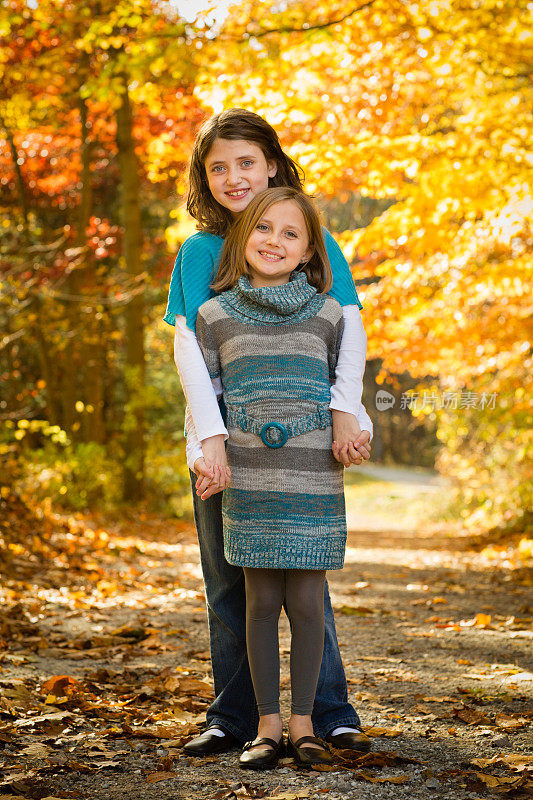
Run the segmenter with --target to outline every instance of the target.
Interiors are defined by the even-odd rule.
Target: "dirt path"
[[[427,521],[442,501],[446,487],[419,472],[411,482],[402,470],[401,481],[392,474],[370,475],[347,490],[350,532],[345,570],[329,574],[329,580],[351,697],[373,739],[373,754],[358,761],[342,761],[330,772],[306,772],[287,762],[274,772],[249,775],[238,768],[238,751],[216,759],[188,759],[178,747],[196,729],[210,698],[208,644],[201,579],[193,530],[189,526],[152,518],[111,523],[58,519],[58,555],[24,582],[10,576],[3,594],[5,612],[0,618],[5,649],[0,655],[0,792],[16,798],[75,797],[93,800],[142,800],[263,797],[292,798],[466,798],[526,796],[526,768],[532,764],[530,725],[533,679],[531,574],[501,555],[498,564],[468,549],[468,540],[449,525]],[[288,704],[288,627],[282,620],[283,706]]]

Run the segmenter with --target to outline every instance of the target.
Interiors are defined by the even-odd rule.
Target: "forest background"
[[[172,330],[162,321],[174,255],[194,226],[184,210],[187,162],[196,131],[205,117],[225,107],[243,106],[262,114],[277,129],[284,147],[305,169],[307,190],[316,195],[326,224],[335,234],[353,268],[369,339],[365,402],[375,424],[374,460],[436,467],[456,484],[452,512],[470,529],[512,528],[527,531],[531,501],[531,395],[532,199],[527,177],[532,165],[532,3],[521,0],[380,0],[213,3],[196,14],[196,4],[154,0],[0,0],[0,380],[0,489],[4,503],[16,494],[42,506],[79,510],[143,505],[180,516],[189,512],[183,434],[184,403],[172,356]]]

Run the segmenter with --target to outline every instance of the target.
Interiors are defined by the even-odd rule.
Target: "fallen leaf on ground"
[[[27,770],[25,771],[18,771],[14,773],[5,775],[0,781],[0,787],[12,788],[16,790],[23,790],[25,787],[17,785],[28,779],[34,778],[38,774],[38,770]]]
[[[67,675],[58,675],[53,676],[43,683],[41,690],[49,695],[53,695],[58,698],[67,696],[80,689],[82,684],[76,679]]]
[[[17,727],[32,727],[41,723],[46,723],[62,721],[67,718],[71,718],[74,716],[71,712],[55,711],[51,711],[50,713],[27,718],[19,719],[14,721],[13,725]]]
[[[527,765],[533,764],[533,755],[529,755],[517,753],[510,753],[512,754],[494,756],[490,758],[485,758],[473,759],[469,762],[473,765],[483,768],[491,765],[507,767],[514,769]]]
[[[375,613],[376,610],[362,606],[354,606],[344,605],[337,609],[339,613],[346,615],[366,616]]]
[[[454,707],[453,712],[453,716],[470,725],[477,725],[481,724],[488,725],[492,724],[492,723],[489,717],[476,709],[463,704],[460,708]]]
[[[490,680],[495,676],[488,673],[462,673],[460,677],[465,678],[472,680],[476,680],[483,681]]]
[[[189,677],[184,677],[179,679],[179,689],[182,694],[191,694],[201,698],[210,699],[214,696],[212,687],[208,682]]]
[[[432,708],[421,703],[419,703],[413,706],[408,709],[409,715],[417,714],[416,715],[422,714],[425,715],[431,715],[434,719],[433,710]]]
[[[384,736],[388,738],[394,738],[403,734],[403,729],[395,728],[386,728],[374,726],[370,726],[372,727],[363,728],[363,732],[370,737]]]
[[[36,759],[40,759],[47,758],[50,754],[52,752],[52,748],[42,743],[35,742],[28,745],[21,750],[21,755],[29,756]]]
[[[509,676],[503,679],[502,683],[507,684],[519,683],[524,682],[533,682],[533,673],[529,672],[523,671]]]
[[[497,727],[503,730],[510,731],[517,730],[523,727],[528,724],[526,719],[518,717],[519,718],[502,713],[500,713],[495,715],[495,723]]]
[[[99,769],[99,765],[91,765],[73,760],[68,762],[68,768],[72,770],[72,771],[86,773],[93,772]]]
[[[157,771],[158,772],[149,773],[146,777],[146,781],[151,784],[161,781],[166,780],[177,777],[177,773],[173,772],[169,772]]]
[[[110,632],[110,635],[123,637],[130,640],[139,641],[147,637],[147,630],[143,627],[138,627],[126,624],[125,624],[120,627]]]
[[[474,618],[466,620],[462,620],[458,623],[462,628],[467,627],[476,627],[484,629],[492,628],[491,624],[491,615],[484,614],[479,612]]]
[[[358,780],[362,780],[373,783],[386,783],[401,784],[409,782],[410,778],[406,775],[395,776],[376,778],[365,772],[358,771],[353,773],[354,779]]]
[[[415,693],[414,697],[416,700],[420,700],[424,702],[453,702],[454,698],[450,696],[428,696],[419,693]]]
[[[489,774],[476,772],[476,777],[487,787],[495,790],[499,793],[504,794],[514,791],[519,788],[525,787],[527,783],[529,783],[527,775],[508,777],[493,776]]]

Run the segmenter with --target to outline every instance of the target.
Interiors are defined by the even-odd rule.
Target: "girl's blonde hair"
[[[211,288],[218,293],[233,288],[242,274],[250,278],[249,266],[246,261],[245,252],[248,240],[254,229],[271,205],[284,201],[291,201],[296,203],[304,216],[309,243],[309,248],[313,250],[312,256],[300,270],[305,273],[310,284],[316,288],[318,292],[328,292],[333,283],[331,268],[327,254],[318,212],[311,199],[302,192],[294,188],[285,186],[266,190],[255,197],[232,226],[225,240],[218,269]]]

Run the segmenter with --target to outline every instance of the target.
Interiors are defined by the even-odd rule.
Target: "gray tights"
[[[279,650],[278,625],[281,609],[284,604],[291,626],[291,641],[290,664],[292,699],[291,710],[293,714],[310,715],[312,711],[324,647],[324,602],[325,570],[273,569],[244,568],[246,591],[246,627],[248,658],[259,712],[260,716],[279,713]]]

